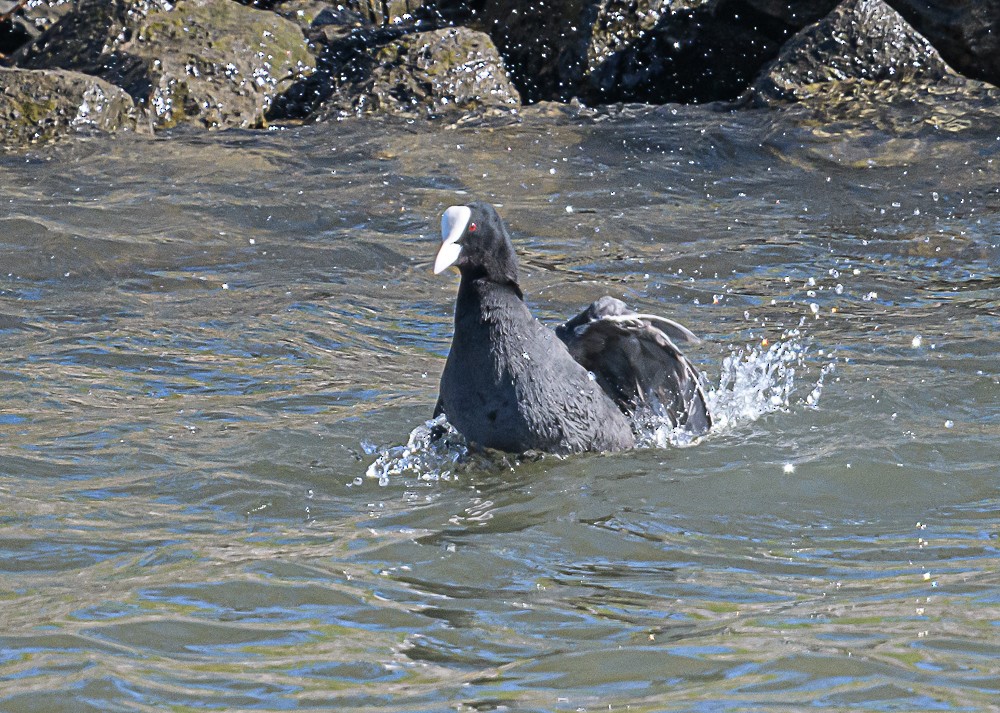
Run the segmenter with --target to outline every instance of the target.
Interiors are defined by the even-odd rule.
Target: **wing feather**
[[[623,411],[635,417],[648,414],[667,419],[674,427],[679,426],[696,435],[708,432],[712,422],[699,372],[677,346],[677,342],[696,343],[700,341],[689,329],[672,320],[654,315],[634,313],[622,301],[604,296],[556,331],[575,359],[596,376],[598,382]]]

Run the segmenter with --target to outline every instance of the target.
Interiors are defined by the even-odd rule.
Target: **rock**
[[[299,25],[305,35],[312,28],[315,21],[319,18],[322,25],[326,16],[338,16],[345,11],[343,7],[338,7],[325,0],[289,0],[274,8],[275,13]]]
[[[511,75],[524,100],[532,103],[545,100],[567,100],[576,95],[586,68],[589,36],[596,21],[603,0],[552,0],[537,2],[518,0],[496,0],[473,4],[471,15],[463,20],[489,34],[510,68]],[[446,11],[459,16],[462,2],[447,3]]]
[[[610,26],[592,36],[587,69],[579,95],[588,104],[615,101],[656,103],[679,102],[702,102],[732,98],[740,94],[756,74],[757,69],[777,53],[788,32],[785,23],[756,12],[745,4],[707,1],[686,3],[687,7],[674,5],[666,12],[645,14],[656,19],[648,28],[641,24]]]
[[[342,5],[332,5],[324,0],[290,0],[275,10],[278,14],[298,24],[309,41],[310,50],[318,56],[322,55],[328,45],[346,38],[353,32],[362,28],[369,28],[373,25],[365,16]]]
[[[407,21],[417,16],[430,2],[426,3],[421,0],[352,0],[346,3],[347,8],[364,16],[372,23],[376,25],[389,25]]]
[[[73,9],[74,0],[28,0],[27,4],[22,10],[25,20],[31,24],[39,33],[45,31]]]
[[[947,81],[960,81],[960,77],[947,65],[930,43],[882,0],[845,0],[822,20],[802,30],[783,47],[779,55],[754,83],[752,93],[757,104],[802,100],[820,94],[829,95],[831,88],[822,86],[829,83],[861,82],[874,83],[886,81],[893,83],[917,82],[931,84]]]
[[[371,51],[372,65],[368,76],[344,86],[329,103],[324,115],[364,114],[368,113],[419,116],[429,118],[449,114],[470,114],[492,109],[513,109],[520,105],[519,94],[508,78],[503,62],[488,35],[463,28],[451,28],[407,35]]]
[[[836,5],[839,0],[744,0],[736,5],[734,12],[752,17],[759,16],[783,23],[790,29],[796,31],[809,24],[816,22],[829,13]]]
[[[235,0],[243,4],[262,9],[271,10],[286,18],[309,23],[322,11],[324,6],[334,12],[344,12],[362,17],[367,24],[382,26],[404,23],[414,18],[418,15],[433,11],[434,2],[421,0],[346,0],[339,2],[332,0]]]
[[[887,136],[919,139],[927,133],[957,132],[981,125],[1000,108],[1000,88],[956,74],[926,40],[881,0],[846,0],[824,19],[800,32],[784,48],[776,61],[765,69],[744,98],[759,106],[784,106],[788,122],[821,133],[827,143],[833,135],[854,136],[860,127],[877,128]],[[887,154],[876,159],[884,164],[891,159]]]
[[[776,55],[784,40],[834,7],[835,0],[601,0],[497,0],[472,4],[472,11],[464,21],[488,31],[507,62],[513,78],[526,101],[562,100],[578,97],[591,104],[622,102],[697,102],[734,98],[749,85],[761,66]],[[438,0],[441,13],[452,16],[459,12],[462,1]]]
[[[297,25],[272,13],[247,7],[228,0],[178,0],[175,5],[167,0],[81,0],[77,6],[38,39],[20,51],[16,59],[20,66],[31,68],[67,68],[95,75],[127,90],[139,107],[150,114],[156,128],[168,128],[181,121],[194,120],[208,127],[260,127],[266,112],[284,84],[313,68],[315,62]]]
[[[8,19],[0,21],[0,59],[4,58],[35,37],[37,33],[31,24],[24,21],[22,17],[13,15]],[[0,17],[4,16],[14,8],[13,3],[0,1]]]
[[[832,12],[838,0],[437,0],[436,9],[441,16],[488,32],[498,47],[525,102],[578,98],[592,105],[619,102],[700,102],[732,99],[746,89],[791,36]],[[924,33],[949,64],[974,78],[1000,83],[1000,2],[977,0],[886,0]]]
[[[121,89],[95,77],[76,72],[57,70],[33,70],[0,68],[0,133],[5,148],[23,147],[35,142],[50,140],[74,133],[128,131],[151,133],[149,126],[141,118],[130,96]]]
[[[464,28],[451,28],[426,32],[406,33],[405,29],[355,33],[341,41],[330,45],[318,72],[301,86],[295,98],[288,98],[280,116],[309,116],[317,121],[369,114],[385,114],[427,118],[442,116],[473,115],[509,111],[521,105],[518,92],[507,76],[503,61],[487,35]]]
[[[1000,3],[995,1],[973,0],[890,0],[890,4],[916,29],[930,41],[949,65],[966,76],[1000,86]]]
[[[57,21],[57,19],[72,9],[72,0],[30,0],[23,6],[16,0],[0,0],[0,18],[8,18],[0,21],[0,58],[11,55],[22,46],[38,37],[41,33]]]

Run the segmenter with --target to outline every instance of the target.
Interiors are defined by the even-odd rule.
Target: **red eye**
[[[474,223],[470,223],[470,224],[467,229],[467,232],[471,233],[476,231],[478,226]]]

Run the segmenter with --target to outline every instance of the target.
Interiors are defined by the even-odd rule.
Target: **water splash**
[[[749,347],[737,350],[723,360],[718,386],[708,389],[707,399],[713,422],[712,434],[727,431],[756,420],[766,414],[778,411],[788,411],[792,407],[797,374],[805,369],[809,347],[797,329],[785,332],[779,340],[767,346]],[[818,377],[807,395],[795,403],[808,408],[817,408],[825,376],[835,368],[832,360],[820,368]]]
[[[636,448],[653,448],[686,447],[695,445],[711,435],[715,429],[715,425],[708,434],[694,434],[682,426],[675,426],[664,419],[653,418],[634,423],[636,434]]]
[[[455,465],[470,454],[464,438],[441,415],[418,426],[411,431],[406,445],[380,449],[370,446],[365,447],[366,452],[379,454],[375,461],[367,468],[366,477],[376,478],[380,486],[388,486],[392,476],[411,475],[423,480],[447,480],[451,478]],[[355,478],[354,485],[361,485],[361,478]]]

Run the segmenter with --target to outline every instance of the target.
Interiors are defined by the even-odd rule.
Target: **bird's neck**
[[[463,274],[459,289],[458,302],[476,302],[485,305],[491,305],[508,303],[513,300],[523,303],[523,293],[516,281],[497,281],[484,275],[469,275]]]
[[[463,322],[477,322],[484,325],[493,321],[501,315],[516,316],[520,317],[522,312],[527,315],[527,309],[523,302],[523,295],[517,283],[499,283],[484,277],[463,276],[459,288],[455,314],[456,327]]]

